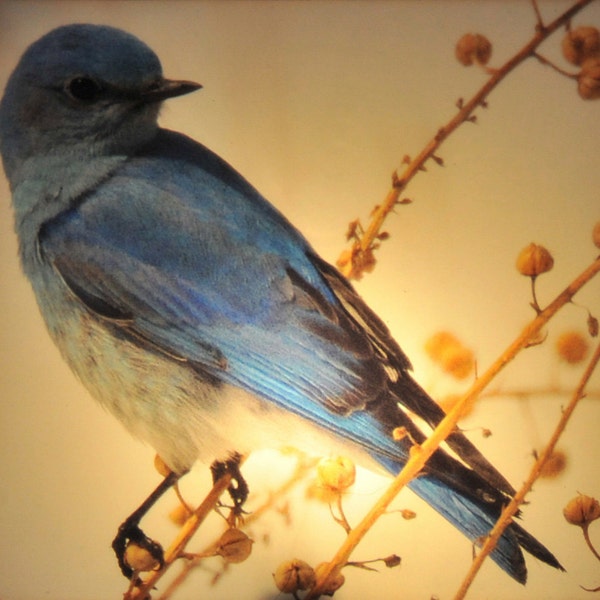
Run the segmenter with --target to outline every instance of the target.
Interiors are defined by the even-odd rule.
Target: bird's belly
[[[172,469],[178,472],[186,471],[198,459],[206,463],[225,458],[234,451],[246,453],[258,448],[288,446],[294,446],[311,453],[324,455],[339,451],[356,455],[357,450],[314,424],[236,386],[205,381],[188,363],[171,358],[157,350],[151,350],[136,339],[123,335],[118,325],[92,314],[53,272],[52,277],[34,288],[37,295],[43,294],[44,300],[40,308],[52,338],[73,371],[95,399],[118,419],[136,437],[149,443]]]

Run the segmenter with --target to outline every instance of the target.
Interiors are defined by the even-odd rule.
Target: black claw
[[[117,533],[112,543],[112,547],[115,553],[121,571],[127,579],[131,579],[134,574],[134,572],[125,560],[125,554],[128,544],[133,543],[147,550],[150,554],[158,563],[160,569],[164,564],[164,555],[162,547],[159,543],[146,536],[139,526],[140,521],[147,512],[166,491],[175,484],[179,477],[176,473],[170,473],[163,480],[141,505],[121,524]]]
[[[129,544],[133,543],[149,552],[153,559],[157,561],[159,570],[164,566],[164,554],[162,546],[157,542],[146,536],[138,525],[131,522],[127,519],[119,528],[118,532],[112,543],[112,547],[116,555],[121,571],[126,578],[131,579],[134,573],[133,569],[128,565],[125,559],[125,552]]]
[[[229,494],[234,504],[233,510],[237,514],[241,514],[243,505],[247,500],[249,493],[249,487],[240,470],[240,464],[242,459],[242,455],[236,452],[228,459],[224,461],[215,461],[211,466],[211,471],[213,479],[213,483],[216,483],[220,478],[226,474],[231,475],[231,482],[228,488]]]

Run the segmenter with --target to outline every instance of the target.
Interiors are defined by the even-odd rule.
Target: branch
[[[204,500],[196,509],[184,524],[175,540],[167,550],[164,557],[164,567],[157,571],[153,571],[141,585],[133,587],[124,594],[124,600],[146,600],[156,584],[168,570],[173,562],[180,557],[187,544],[207,517],[214,509],[221,495],[227,490],[232,478],[230,473],[225,473],[214,485]]]
[[[347,563],[351,553],[379,517],[386,512],[387,508],[403,487],[409,483],[423,468],[428,460],[440,445],[454,430],[463,412],[469,409],[481,393],[498,374],[522,349],[527,348],[543,327],[565,304],[569,303],[577,292],[600,271],[600,256],[577,277],[544,309],[525,327],[521,333],[481,377],[477,379],[469,390],[438,425],[427,440],[420,446],[413,446],[409,459],[402,470],[356,528],[351,531],[334,557],[321,572],[316,584],[304,600],[316,599],[327,586],[327,582],[335,577]]]
[[[534,36],[527,44],[500,68],[492,71],[489,79],[469,101],[461,105],[459,112],[445,125],[441,127],[416,158],[410,161],[401,175],[394,174],[392,186],[385,199],[372,213],[370,225],[362,232],[356,232],[351,249],[343,252],[338,259],[337,264],[343,274],[348,278],[359,279],[374,263],[373,251],[378,247],[382,226],[388,215],[400,201],[400,196],[414,176],[425,169],[424,165],[429,158],[436,158],[436,153],[448,136],[464,123],[473,120],[473,113],[480,106],[485,104],[485,100],[492,91],[508,74],[529,57],[536,56],[536,51],[542,42],[558,29],[569,22],[575,14],[594,0],[580,0],[547,26],[543,25],[539,16]]]
[[[600,345],[599,343],[569,403],[564,411],[550,440],[535,462],[527,479],[521,488],[502,512],[500,517],[488,536],[479,553],[474,560],[458,591],[453,600],[463,600],[473,580],[487,556],[492,552],[505,529],[512,523],[512,519],[525,499],[526,494],[530,491],[534,483],[540,475],[546,463],[552,455],[560,437],[564,430],[579,401],[585,396],[584,390],[595,369],[600,361]]]
[[[244,517],[244,525],[246,529],[253,523],[257,521],[268,511],[276,508],[276,504],[277,500],[283,497],[307,475],[315,466],[317,461],[304,455],[299,454],[297,463],[293,472],[287,480],[277,489],[270,494],[263,504],[252,510],[249,514]],[[188,559],[183,565],[181,571],[162,593],[158,600],[166,600],[171,597],[176,590],[186,581],[191,571],[197,567],[200,561],[197,559]],[[199,554],[199,556],[209,556],[211,547],[213,550],[217,542],[215,541],[206,547]]]

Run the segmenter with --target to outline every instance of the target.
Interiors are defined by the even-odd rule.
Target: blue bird
[[[71,368],[99,403],[116,416],[132,434],[150,443],[176,475],[186,472],[197,459],[207,462],[261,447],[288,444],[327,454],[337,443],[369,466],[378,465],[394,476],[404,465],[412,442],[425,438],[408,414],[414,413],[433,428],[444,413],[410,375],[411,364],[386,327],[338,271],[318,256],[298,230],[228,164],[204,146],[179,133],[160,128],[156,122],[162,101],[200,89],[199,83],[164,79],[159,59],[147,45],[126,32],[106,26],[76,24],[57,28],[29,46],[9,79],[0,107],[0,150],[12,193],[22,267],[31,284],[50,334]],[[485,536],[515,490],[459,430],[447,442],[460,460],[440,448],[409,487],[473,541]],[[510,524],[491,557],[515,580],[525,583],[527,574],[522,548],[553,567],[562,568],[554,555],[517,523]],[[397,442],[391,433],[401,426],[410,434]]]

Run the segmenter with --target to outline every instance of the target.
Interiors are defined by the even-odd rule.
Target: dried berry
[[[583,494],[579,494],[566,504],[563,510],[563,514],[565,518],[570,524],[586,527],[593,521],[600,518],[600,503],[594,498]]]
[[[556,343],[556,348],[560,358],[570,364],[577,364],[584,360],[588,353],[589,349],[589,344],[584,335],[576,331],[569,331],[560,335]]]
[[[556,478],[562,474],[566,468],[567,464],[567,456],[565,452],[561,450],[554,450],[544,465],[540,473],[540,477],[548,479],[552,479]]]
[[[588,58],[600,56],[600,33],[597,28],[589,26],[581,26],[567,32],[562,41],[562,52],[566,60],[572,64],[579,66]]]
[[[273,575],[275,584],[280,591],[286,593],[294,593],[300,590],[304,590],[313,586],[315,582],[315,570],[307,563],[299,559],[292,559],[281,564],[277,569]]]
[[[578,94],[584,99],[596,99],[600,98],[600,58],[590,58],[583,63],[582,68],[578,76]]]
[[[414,511],[410,509],[401,509],[400,513],[401,513],[402,518],[406,520],[411,520],[417,517],[417,513]]]
[[[517,270],[523,275],[531,277],[536,277],[541,274],[549,271],[553,268],[554,260],[549,251],[544,247],[535,243],[531,243],[519,253],[516,263]]]
[[[431,336],[425,343],[425,350],[432,360],[438,364],[443,371],[458,379],[463,379],[469,376],[474,370],[475,360],[473,352],[469,349],[465,347],[459,339],[451,333],[446,331],[440,331]]]
[[[319,483],[323,486],[337,492],[344,492],[355,483],[356,469],[354,464],[349,458],[342,456],[323,458],[317,466],[317,472]]]
[[[169,515],[169,519],[176,525],[181,527],[187,520],[190,516],[191,513],[187,507],[181,503],[178,503],[175,508],[170,511]]]
[[[224,532],[219,540],[216,552],[219,555],[228,563],[239,563],[245,561],[251,553],[253,541],[242,531],[236,528],[230,528]]]
[[[460,63],[466,66],[470,66],[474,64],[486,65],[489,61],[492,51],[492,45],[486,37],[480,34],[473,34],[469,33],[462,36],[458,42],[455,49],[455,54]]]

